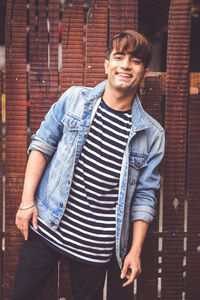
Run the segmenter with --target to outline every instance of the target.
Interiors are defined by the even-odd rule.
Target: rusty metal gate
[[[73,85],[81,85],[94,86],[105,78],[103,66],[110,37],[124,29],[138,29],[138,0],[87,0],[66,1],[56,0],[7,0],[6,19],[6,73],[1,73],[0,84],[0,95],[3,100],[2,107],[6,112],[6,128],[2,117],[0,124],[0,141],[2,146],[0,150],[0,227],[2,246],[0,252],[0,280],[1,284],[0,299],[5,300],[10,299],[18,252],[23,239],[15,226],[14,220],[23,186],[23,179],[27,157],[26,150],[32,133],[36,131],[46,112],[64,90]],[[169,10],[166,73],[152,73],[147,77],[142,95],[144,108],[166,128],[166,156],[161,168],[162,179],[158,212],[145,241],[142,257],[143,272],[133,286],[122,290],[119,281],[119,271],[114,261],[108,271],[106,291],[108,300],[200,300],[200,216],[200,106],[200,73],[189,73],[190,50],[191,0],[171,0]],[[71,299],[70,281],[67,262],[62,260],[49,280],[44,291],[44,300]]]

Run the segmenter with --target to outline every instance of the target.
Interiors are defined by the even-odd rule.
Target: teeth
[[[130,77],[130,75],[126,74],[122,74],[120,73],[117,75],[125,77]]]

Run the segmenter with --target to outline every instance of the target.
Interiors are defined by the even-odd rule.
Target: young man
[[[107,75],[107,81],[102,82],[94,88],[72,87],[64,93],[57,103],[53,105],[35,135],[29,148],[30,154],[26,171],[22,201],[16,216],[16,225],[24,236],[25,240],[20,255],[16,273],[13,300],[41,299],[38,298],[51,270],[55,267],[60,255],[68,257],[70,264],[73,296],[73,300],[102,300],[102,296],[105,274],[110,258],[114,251],[121,270],[121,278],[126,280],[123,286],[131,284],[141,271],[140,256],[148,225],[153,219],[156,203],[155,192],[159,187],[159,178],[158,167],[164,154],[164,130],[156,121],[143,110],[137,93],[141,82],[148,72],[147,66],[151,57],[151,46],[143,36],[133,31],[126,31],[119,34],[112,39],[108,60],[105,61],[105,71]],[[130,229],[133,231],[131,249],[127,249],[128,238]]]

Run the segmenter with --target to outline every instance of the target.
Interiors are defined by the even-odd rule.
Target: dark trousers
[[[28,241],[24,242],[21,249],[15,276],[15,284],[12,296],[12,300],[42,300],[42,290],[51,272],[55,268],[60,257],[60,255],[45,243],[41,237],[34,233],[30,232]],[[102,300],[103,296],[103,290],[106,270],[106,266],[96,266],[69,259],[72,287],[73,300]]]

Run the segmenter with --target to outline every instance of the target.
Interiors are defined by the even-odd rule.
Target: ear
[[[147,76],[150,71],[149,67],[148,69],[147,67],[144,71],[144,78]]]
[[[104,63],[105,73],[107,76],[108,70],[109,60],[108,62],[107,58]]]

